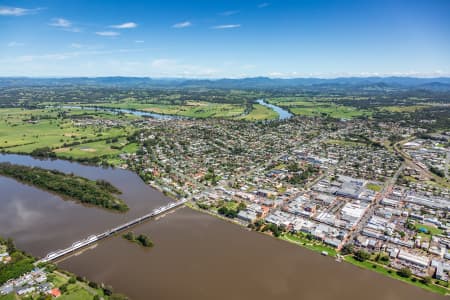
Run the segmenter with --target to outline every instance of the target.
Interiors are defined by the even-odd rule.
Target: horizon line
[[[157,76],[111,75],[98,75],[92,76],[88,75],[58,76],[55,75],[43,76],[15,75],[10,76],[8,75],[0,75],[0,79],[11,78],[43,79],[65,79],[88,78],[92,79],[101,78],[132,78],[147,79],[170,80],[222,80],[227,79],[231,80],[254,79],[260,78],[271,79],[291,80],[298,79],[321,79],[325,80],[358,78],[362,79],[367,78],[402,78],[425,79],[437,79],[441,78],[450,79],[450,74],[435,75],[418,75],[396,74],[374,75],[350,75],[334,76],[323,76],[319,75],[315,76],[301,76],[289,77],[267,76],[262,75],[254,76],[232,77],[234,76],[224,77],[194,77],[182,76]]]

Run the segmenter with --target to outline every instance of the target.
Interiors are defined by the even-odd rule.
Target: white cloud
[[[174,28],[184,28],[192,26],[192,23],[188,21],[183,22],[177,23],[172,26]]]
[[[102,31],[100,32],[95,32],[96,35],[108,37],[112,37],[120,35],[120,33],[119,32],[111,31]]]
[[[61,29],[65,31],[75,32],[79,32],[82,31],[78,28],[74,27],[73,26],[72,22],[66,19],[62,18],[53,18],[51,23],[48,24],[51,26],[56,27]]]
[[[41,9],[38,8],[34,9],[30,9],[15,7],[7,7],[3,6],[1,7],[0,8],[0,16],[20,16],[32,14],[36,13],[36,12]]]
[[[264,2],[262,4],[261,2],[258,6],[258,8],[264,8],[269,6],[270,4],[271,3]]]
[[[74,48],[78,49],[83,48],[83,45],[78,43],[73,43],[69,46],[72,48]]]
[[[68,28],[72,26],[72,24],[69,20],[61,18],[54,18],[53,20],[52,18],[52,23],[48,24],[51,26],[58,27]]]
[[[9,47],[15,47],[24,46],[24,43],[16,42],[17,41],[13,41],[11,42],[10,42],[6,45]]]
[[[241,24],[223,24],[225,25],[219,25],[211,27],[214,29],[230,29],[237,28],[241,27]]]
[[[131,22],[126,22],[126,23],[115,25],[108,26],[111,28],[120,29],[128,29],[135,28],[139,25],[137,23]]]
[[[230,11],[225,11],[220,13],[221,16],[229,16],[234,15],[240,13],[240,11],[238,10],[228,10]]]
[[[84,49],[85,51],[94,50],[100,50],[105,48],[101,45],[97,44],[86,44],[78,42],[73,42],[67,46],[70,48],[75,49]]]
[[[52,53],[35,55],[31,54],[27,55],[23,55],[8,59],[0,60],[0,62],[9,63],[40,61],[65,60],[74,58],[82,56],[95,56],[99,55],[103,56],[108,55],[120,53],[133,53],[145,51],[145,49],[139,49],[123,48],[125,49],[105,50],[93,50],[77,51],[57,53]],[[90,47],[83,45],[74,43],[75,48],[79,46],[83,48]]]
[[[56,53],[54,54],[34,55],[23,55],[16,58],[17,62],[22,62],[20,63],[26,62],[30,62],[38,60],[64,60],[69,58],[73,56],[72,55],[64,53]]]

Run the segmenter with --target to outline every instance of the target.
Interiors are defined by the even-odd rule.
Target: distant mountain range
[[[368,89],[386,89],[390,88],[403,89],[420,89],[438,91],[450,91],[450,77],[423,78],[411,77],[346,77],[329,79],[315,78],[298,78],[286,79],[262,77],[258,77],[235,79],[189,79],[167,78],[129,77],[82,77],[60,78],[41,78],[19,77],[0,77],[0,87],[37,86],[98,86],[113,87],[166,88],[170,87],[179,88],[197,87],[210,88],[239,89],[265,89],[288,88],[316,88],[320,89],[333,88],[338,89],[350,87]]]

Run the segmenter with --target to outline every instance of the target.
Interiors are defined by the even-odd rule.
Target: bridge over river
[[[92,235],[82,240],[73,243],[70,247],[52,252],[48,254],[44,258],[40,259],[37,263],[45,262],[49,262],[57,259],[63,256],[74,252],[90,245],[98,241],[108,237],[119,232],[127,229],[145,221],[153,217],[155,217],[177,207],[184,205],[187,201],[187,199],[184,199],[177,202],[172,202],[167,205],[158,208],[145,215],[113,228],[106,231],[97,235]]]

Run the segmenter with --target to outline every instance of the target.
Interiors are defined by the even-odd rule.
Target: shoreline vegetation
[[[154,246],[153,242],[151,240],[148,236],[143,234],[135,235],[134,232],[130,231],[130,232],[123,234],[122,237],[127,240],[138,244],[143,247],[150,248]]]
[[[198,203],[192,204],[188,202],[186,206],[192,209],[200,212],[209,214],[212,216],[247,229],[248,230],[270,236],[320,254],[335,258],[337,262],[343,262],[351,264],[357,267],[376,272],[387,277],[407,283],[426,290],[432,292],[447,296],[450,294],[449,288],[445,286],[443,282],[429,278],[424,279],[410,274],[406,275],[401,272],[389,267],[381,256],[377,257],[371,257],[368,253],[363,253],[364,251],[354,251],[354,249],[344,246],[339,252],[334,248],[329,246],[307,234],[286,232],[284,228],[280,227],[260,221],[251,223],[247,226],[243,223],[238,222],[231,217],[223,215],[218,212],[211,211],[207,207],[199,206]],[[361,253],[365,255],[358,255]]]
[[[117,158],[120,153],[139,153],[139,139],[129,139],[130,134],[136,135],[140,132],[134,130],[139,123],[126,114],[108,114],[104,112],[79,109],[70,109],[44,108],[40,105],[28,110],[30,103],[25,103],[18,107],[3,108],[1,114],[5,121],[0,128],[6,133],[1,141],[0,152],[27,154],[37,157],[62,159],[95,165],[117,165],[124,163],[124,167],[137,173],[146,182],[150,181],[136,170],[125,164],[126,160]],[[359,97],[345,95],[332,97],[321,93],[317,95],[307,94],[303,96],[288,97],[274,93],[274,95],[265,95],[251,98],[264,98],[269,103],[282,107],[295,115],[310,118],[319,118],[349,120],[354,118],[369,119],[386,122],[396,122],[408,115],[405,126],[418,123],[429,131],[446,128],[448,123],[443,103],[439,103],[435,98],[418,99],[404,94],[399,101],[391,102],[390,97],[376,101],[363,95]],[[280,239],[329,256],[358,267],[368,269],[389,277],[441,294],[448,295],[450,290],[443,282],[429,278],[425,280],[411,275],[405,277],[376,258],[360,256],[353,250],[347,253],[343,249],[339,252],[306,234],[286,232],[286,228],[263,223],[255,223],[247,229]],[[155,113],[165,114],[165,109],[173,108],[178,113],[200,115],[204,118],[220,117],[234,115],[234,109],[189,100],[163,104],[146,101],[135,101],[136,108],[128,108],[150,112],[149,108],[156,109]],[[214,210],[197,207],[198,203],[188,202],[190,208],[210,214],[218,218],[245,227],[236,217],[237,209],[232,207],[218,207]],[[328,140],[329,144],[364,145],[378,147],[369,140],[360,136],[354,136],[350,139]],[[258,114],[251,99],[246,99],[246,117],[253,115],[255,123],[267,118],[267,109]],[[163,185],[150,184],[171,198],[177,199],[175,194],[163,189]],[[400,139],[393,134],[390,149],[397,148],[401,143]],[[131,236],[122,238],[142,245],[138,238],[131,231]],[[368,185],[369,190],[379,191],[382,187],[375,185]],[[113,102],[119,107],[130,99]],[[435,122],[421,122],[421,120],[432,117]],[[425,100],[435,104],[419,106]],[[42,135],[41,131],[50,133],[46,136]],[[102,120],[106,115],[109,123]],[[90,101],[79,105],[89,105]],[[189,108],[179,108],[183,104]],[[403,153],[401,149],[395,152]],[[60,173],[68,177],[68,174]]]
[[[116,196],[122,192],[107,181],[101,180],[94,181],[71,174],[67,174],[56,170],[50,170],[37,167],[31,167],[12,164],[5,162],[0,164],[0,175],[12,178],[20,182],[34,186],[38,188],[53,192],[59,195],[70,198],[78,202],[89,204],[116,211],[123,212],[127,211],[128,207],[125,202]]]
[[[0,263],[0,286],[6,282],[10,279],[18,277],[25,273],[31,271],[34,267],[35,259],[24,252],[16,248],[12,239],[10,238],[6,239],[0,238],[0,248],[1,252],[7,251],[11,259],[8,263]]]
[[[90,281],[84,277],[78,276],[67,271],[59,269],[55,264],[49,263],[45,263],[36,265],[36,258],[21,250],[17,249],[11,238],[5,239],[0,236],[0,248],[9,252],[11,260],[6,263],[0,263],[0,285],[10,280],[16,279],[26,274],[38,269],[42,269],[45,274],[45,284],[49,284],[52,288],[59,290],[61,299],[85,299],[98,300],[102,299],[107,300],[125,300],[129,299],[125,295],[119,294],[114,292],[111,286]],[[11,292],[5,295],[0,295],[0,300],[8,300],[13,299],[17,300],[24,299],[31,300],[52,299],[52,295],[36,289],[25,296],[18,296],[15,292]],[[33,280],[24,285],[33,284]]]

